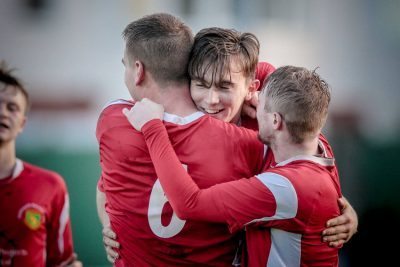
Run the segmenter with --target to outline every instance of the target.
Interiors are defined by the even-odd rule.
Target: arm
[[[357,215],[355,211],[346,198],[343,197],[338,200],[342,213],[341,215],[328,221],[326,225],[328,228],[323,231],[323,242],[329,242],[329,245],[333,247],[340,247],[345,243],[350,240],[350,239],[357,231],[358,223],[358,219]]]
[[[262,90],[262,89],[265,84],[266,79],[275,71],[275,67],[271,64],[267,62],[260,61],[257,66],[256,71],[256,73],[255,78],[259,80],[261,84],[260,85],[259,91]]]
[[[170,142],[165,128],[163,124],[159,119],[163,114],[163,108],[145,99],[136,104],[132,109],[123,111],[133,126],[138,130],[142,130],[154,165],[161,184],[174,210],[178,216],[183,219],[188,219],[186,218],[216,222],[225,222],[235,229],[241,227],[255,218],[270,216],[274,214],[276,210],[276,204],[275,199],[267,187],[263,186],[257,178],[253,177],[249,179],[242,179],[238,181],[220,184],[201,190],[182,166]]]
[[[104,228],[104,225],[109,225],[109,220],[108,215],[105,210],[106,197],[104,192],[100,191],[98,187],[96,189],[96,203],[98,216],[101,223]]]
[[[118,249],[120,245],[116,240],[116,234],[112,231],[108,214],[106,213],[105,208],[106,198],[105,193],[99,190],[99,187],[97,187],[96,192],[96,202],[98,215],[103,228],[102,232],[103,236],[103,244],[105,248],[107,254],[107,258],[110,263],[115,263],[115,260],[118,259],[119,255],[116,249]]]
[[[73,251],[73,244],[72,233],[69,214],[69,198],[64,180],[59,176],[57,176],[57,187],[54,188],[54,195],[51,204],[51,210],[49,213],[48,221],[46,226],[47,234],[46,249],[47,259],[46,266],[54,266],[58,265],[63,266],[67,266],[72,264],[72,266],[79,266],[80,262],[76,261],[76,255]]]

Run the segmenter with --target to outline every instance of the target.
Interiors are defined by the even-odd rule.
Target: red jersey
[[[259,90],[263,87],[267,78],[275,71],[275,67],[269,63],[267,62],[259,62],[256,69],[256,80],[257,78],[260,82],[260,85]]]
[[[230,233],[225,224],[180,220],[172,210],[160,184],[142,133],[135,130],[122,113],[123,108],[134,105],[126,100],[113,103],[104,109],[99,117],[96,134],[99,144],[102,173],[99,190],[106,193],[106,210],[109,215],[112,229],[116,232],[118,242],[122,245],[119,250],[120,258],[115,266],[231,266],[237,246],[236,237]],[[264,145],[258,141],[256,132],[222,122],[200,112],[197,112],[184,118],[169,114],[165,115],[164,120],[173,145],[183,165],[192,176],[200,188],[207,188],[218,183],[234,180],[247,175],[250,176],[262,168],[263,164]]]
[[[73,247],[72,236],[69,217],[69,201],[66,186],[63,179],[56,173],[29,164],[17,159],[16,166],[11,177],[0,180],[0,208],[1,212],[0,229],[0,266],[33,266],[37,267],[46,266],[58,266],[70,261],[73,257]]]
[[[320,147],[324,155],[320,157],[299,155],[271,167],[265,172],[250,178],[216,185],[206,189],[201,190],[182,167],[169,142],[167,133],[159,120],[154,120],[143,126],[142,130],[161,183],[175,211],[180,218],[217,222],[226,222],[232,232],[246,227],[247,253],[247,266],[338,266],[338,249],[330,247],[321,241],[321,233],[325,227],[326,221],[341,214],[336,200],[341,196],[338,175],[330,147],[326,140],[321,135],[320,142]]]
[[[267,62],[259,62],[256,69],[256,73],[255,78],[259,80],[260,82],[260,87],[258,88],[259,92],[262,89],[265,82],[269,75],[273,73],[275,71],[275,67],[269,63]],[[258,124],[256,119],[251,118],[247,116],[242,116],[240,126],[244,127],[249,129],[258,130]]]

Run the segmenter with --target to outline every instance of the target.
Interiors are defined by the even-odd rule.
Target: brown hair
[[[328,84],[317,74],[315,70],[311,71],[304,68],[291,66],[285,66],[277,69],[268,77],[263,90],[267,99],[264,109],[268,112],[276,112],[280,113],[287,126],[288,130],[292,137],[293,143],[300,143],[309,137],[313,137],[320,132],[326,121],[330,99],[330,89]]]
[[[188,83],[188,76],[187,69],[190,53],[193,43],[193,35],[191,29],[176,17],[169,14],[162,13],[159,13],[146,16],[131,23],[124,29],[123,36],[126,42],[126,51],[128,56],[134,60],[140,60],[156,81],[161,83],[174,82],[179,84],[184,83]]]
[[[12,69],[8,69],[6,64],[5,61],[1,61],[0,64],[0,83],[2,83],[6,85],[4,87],[0,87],[0,91],[1,91],[5,90],[9,85],[17,91],[20,91],[24,97],[26,102],[25,113],[25,114],[28,112],[30,104],[29,97],[28,93],[22,84],[20,80],[11,74],[14,70]]]
[[[213,27],[203,29],[196,34],[192,51],[189,63],[189,75],[191,79],[201,81],[206,85],[210,87],[214,83],[218,85],[222,82],[225,75],[230,74],[230,61],[236,59],[245,77],[254,78],[255,72],[257,66],[260,46],[257,37],[251,33],[241,33],[235,30]],[[212,79],[211,84],[207,84],[205,80],[205,76],[210,69],[212,72]]]

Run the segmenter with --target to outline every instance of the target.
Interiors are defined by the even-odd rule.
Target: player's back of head
[[[309,138],[313,138],[317,136],[324,125],[327,117],[330,98],[330,89],[327,83],[317,74],[315,70],[309,70],[303,67],[285,66],[277,69],[269,76],[263,89],[264,95],[267,99],[265,109],[269,112],[277,112],[282,115],[294,143],[300,143]]]
[[[123,32],[123,36],[126,42],[126,52],[128,56],[128,61],[139,60],[142,62],[147,71],[149,71],[157,82],[161,84],[172,83],[182,84],[183,83],[188,84],[188,79],[187,68],[191,49],[193,44],[193,35],[191,29],[183,22],[178,18],[172,15],[164,13],[155,13],[157,14],[148,15],[134,21],[127,25]],[[133,62],[128,62],[128,64],[133,64]]]

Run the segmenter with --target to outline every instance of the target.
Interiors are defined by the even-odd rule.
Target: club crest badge
[[[40,228],[44,221],[44,209],[40,206],[34,203],[30,203],[25,205],[20,209],[18,214],[18,218],[23,221],[23,222],[28,228],[32,230],[36,230]]]
[[[29,209],[25,211],[24,221],[25,225],[32,230],[36,230],[40,227],[42,220],[42,214],[38,211],[34,209]]]

